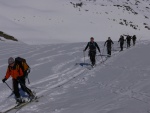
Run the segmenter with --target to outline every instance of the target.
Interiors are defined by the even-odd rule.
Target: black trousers
[[[124,43],[121,42],[120,45],[121,50],[119,51],[123,51],[123,47]]]
[[[92,65],[95,65],[96,61],[95,59],[96,53],[96,51],[89,51],[89,54]]]
[[[111,46],[107,46],[107,54],[110,55],[111,55]]]
[[[24,77],[20,77],[17,79],[13,79],[13,85],[15,97],[18,98],[20,97],[19,88],[19,83],[20,85],[22,90],[28,94],[30,97],[32,95],[32,91],[28,88],[27,87],[25,83],[25,78]]]
[[[133,40],[133,47],[135,44],[135,40]]]
[[[127,41],[127,48],[129,48],[131,44],[130,45],[130,41]]]

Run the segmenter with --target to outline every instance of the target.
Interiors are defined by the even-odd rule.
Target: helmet
[[[9,65],[15,62],[14,58],[10,57],[8,60],[8,63]]]

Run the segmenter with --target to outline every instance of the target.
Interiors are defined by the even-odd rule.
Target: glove
[[[1,80],[3,81],[2,82],[4,83],[7,79],[5,78]]]

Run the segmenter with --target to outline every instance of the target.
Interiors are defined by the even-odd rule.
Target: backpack
[[[121,37],[119,41],[121,42],[119,43],[124,43],[124,37]]]
[[[136,40],[136,36],[135,35],[131,38],[134,40]]]
[[[26,59],[20,57],[16,57],[15,59],[15,63],[18,64],[21,69],[22,69],[23,73],[29,69],[30,68],[26,61]]]
[[[91,43],[93,42],[89,42],[89,50],[92,51],[96,51],[96,42]]]
[[[91,43],[93,42],[89,42],[89,47],[92,48],[96,48],[96,42]]]

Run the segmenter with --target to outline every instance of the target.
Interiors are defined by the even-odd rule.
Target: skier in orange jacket
[[[33,98],[34,96],[32,92],[29,88],[27,88],[24,82],[23,83],[24,78],[23,74],[24,75],[22,70],[19,66],[19,65],[15,63],[15,61],[11,56],[8,60],[8,65],[9,63],[7,70],[6,75],[2,80],[4,84],[6,80],[11,76],[13,81],[13,85],[14,91],[13,91],[15,95],[16,99],[16,102],[19,103],[23,102],[20,96],[19,89],[19,83],[23,91],[27,93],[29,96],[29,97]]]

